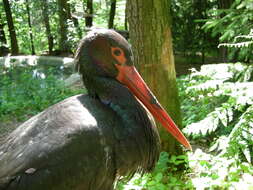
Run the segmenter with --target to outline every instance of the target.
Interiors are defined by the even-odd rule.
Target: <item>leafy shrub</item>
[[[252,29],[253,7],[252,0],[234,0],[230,8],[224,9],[210,9],[209,13],[210,17],[206,21],[205,25],[202,27],[207,31],[211,31],[213,36],[219,36],[219,41],[221,46],[225,46],[229,47],[229,56],[232,60],[232,58],[236,58],[241,61],[249,61],[253,59],[252,54],[253,46],[252,33]]]
[[[252,112],[253,100],[252,91],[253,93],[252,71],[253,67],[238,63],[236,64],[230,64],[208,65],[202,67],[200,72],[195,71],[189,76],[184,78],[183,82],[180,86],[184,88],[183,92],[184,101],[183,105],[188,105],[182,108],[186,118],[190,118],[191,119],[186,119],[184,132],[196,140],[207,139],[208,145],[211,145],[209,151],[215,151],[228,157],[236,157],[252,163],[253,153],[253,135]],[[187,109],[192,105],[194,108],[197,103],[199,109],[191,108],[191,113]]]
[[[14,118],[22,121],[33,115],[58,102],[65,98],[83,91],[84,90],[73,90],[65,87],[63,81],[57,78],[54,74],[55,73],[54,69],[50,69],[44,73],[40,72],[40,68],[30,67],[12,67],[0,73],[0,120],[3,121],[13,120]]]
[[[253,189],[253,168],[252,163],[253,131],[253,125],[252,121],[253,115],[253,100],[252,96],[253,86],[252,78],[253,72],[253,67],[239,63],[235,64],[220,64],[206,65],[202,66],[201,71],[194,71],[189,75],[180,77],[177,82],[179,88],[185,128],[184,131],[192,139],[193,152],[188,152],[187,155],[171,156],[164,152],[161,153],[160,158],[153,173],[143,175],[143,176],[136,174],[133,179],[128,182],[123,177],[117,185],[117,190],[146,190],[203,189],[219,189],[223,190],[234,189]],[[187,169],[183,173],[179,171],[178,164],[184,163]]]
[[[200,189],[217,189],[221,190],[240,189],[253,189],[253,182],[252,184],[253,176],[253,167],[251,164],[243,162],[236,162],[236,160],[222,156],[213,155],[209,153],[204,152],[198,149],[194,152],[188,154],[189,158],[189,165],[192,170],[191,182],[195,189],[199,190]]]
[[[165,152],[161,152],[159,160],[153,172],[149,174],[145,174],[142,176],[138,174],[137,174],[128,182],[124,180],[124,178],[117,184],[118,190],[153,190],[184,189],[193,189],[191,182],[188,178],[186,174],[187,170],[185,170],[183,174],[183,172],[178,170],[179,165],[184,164],[186,168],[188,168],[189,170],[188,164],[188,160],[186,155],[182,155],[176,156],[174,155],[170,156]]]

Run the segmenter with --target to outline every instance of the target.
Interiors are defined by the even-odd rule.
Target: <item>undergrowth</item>
[[[252,94],[253,90],[253,66],[238,64],[226,64],[206,65],[202,66],[201,71],[193,71],[190,75],[183,76],[178,79],[178,85],[181,102],[183,117],[184,132],[191,141],[193,148],[193,152],[188,152],[186,156],[182,155],[178,156],[170,156],[166,153],[161,153],[160,158],[155,169],[152,173],[141,176],[136,174],[133,179],[128,182],[121,180],[118,184],[118,190],[194,190],[209,190],[219,189],[223,190],[238,189],[253,190],[253,122],[253,98]],[[184,163],[186,169],[184,173],[178,171],[178,161]]]
[[[154,170],[152,173],[145,174],[142,176],[138,174],[137,174],[129,181],[125,181],[124,178],[119,181],[117,185],[117,190],[165,190],[172,189],[176,190],[185,189],[193,189],[193,186],[190,180],[188,173],[190,173],[188,159],[186,155],[182,155],[176,156],[175,155],[171,156],[166,152],[162,152]],[[185,171],[179,171],[178,168],[179,164],[181,167],[183,164],[186,169]]]
[[[183,101],[182,110],[183,108],[184,118],[187,118],[184,123],[186,126],[183,131],[189,136],[196,141],[205,139],[210,151],[229,157],[237,157],[242,161],[253,163],[253,124],[252,120],[253,116],[253,98],[252,94],[253,90],[253,67],[238,63],[236,64],[228,64],[208,65],[202,66],[201,71],[199,72],[195,72],[185,77],[181,77],[181,93]],[[196,111],[188,112],[192,107],[196,107],[196,104],[200,111]],[[203,76],[205,76],[205,80],[203,80]],[[193,118],[192,120],[188,118]]]
[[[49,69],[45,72],[40,72],[38,68],[29,66],[23,67],[17,67],[5,68],[0,68],[1,72],[0,73],[0,121],[5,122],[15,119],[19,121],[23,121],[52,105],[72,95],[85,92],[83,90],[75,90],[65,87],[63,80],[59,79],[55,74],[54,69]]]
[[[194,71],[189,75],[181,77],[178,81],[180,89],[180,97],[182,101],[182,109],[185,127],[183,131],[191,140],[192,144],[198,147],[194,152],[188,154],[190,167],[193,171],[194,175],[191,180],[195,189],[253,189],[253,166],[252,168],[253,159],[253,98],[252,94],[253,90],[253,66],[237,63],[235,64],[226,64],[206,65],[202,66],[200,71]]]

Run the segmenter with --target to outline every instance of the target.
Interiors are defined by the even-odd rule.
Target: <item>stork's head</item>
[[[110,77],[116,79],[120,83],[128,87],[131,92],[139,99],[159,122],[182,144],[187,148],[192,149],[189,143],[185,137],[178,128],[170,117],[162,107],[159,103],[137,71],[134,66],[133,54],[131,48],[129,44],[121,35],[116,32],[112,30],[104,29],[93,29],[81,42],[79,47],[75,58],[79,72],[84,75],[88,75]]]

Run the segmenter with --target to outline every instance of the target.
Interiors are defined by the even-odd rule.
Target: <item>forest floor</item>
[[[183,75],[190,74],[192,69],[200,70],[201,66],[207,64],[214,64],[221,63],[221,62],[218,57],[209,57],[211,56],[205,57],[205,61],[203,64],[201,58],[199,55],[194,56],[185,56],[180,53],[176,53],[175,58],[175,66],[177,77]]]

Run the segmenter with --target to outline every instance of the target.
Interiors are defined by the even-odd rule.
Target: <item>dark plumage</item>
[[[33,117],[21,125],[7,137],[4,143],[0,148],[0,190],[112,190],[115,180],[120,176],[131,175],[137,172],[148,172],[153,168],[158,158],[160,150],[160,140],[152,117],[143,105],[132,93],[132,87],[126,87],[122,78],[121,66],[132,67],[133,62],[131,49],[127,42],[118,34],[112,30],[100,29],[94,29],[81,42],[75,58],[77,68],[83,78],[83,82],[88,90],[88,95],[79,95],[68,98],[50,107],[41,113]],[[157,109],[162,109],[152,94],[148,94],[151,102]],[[180,134],[175,138],[181,138]]]

